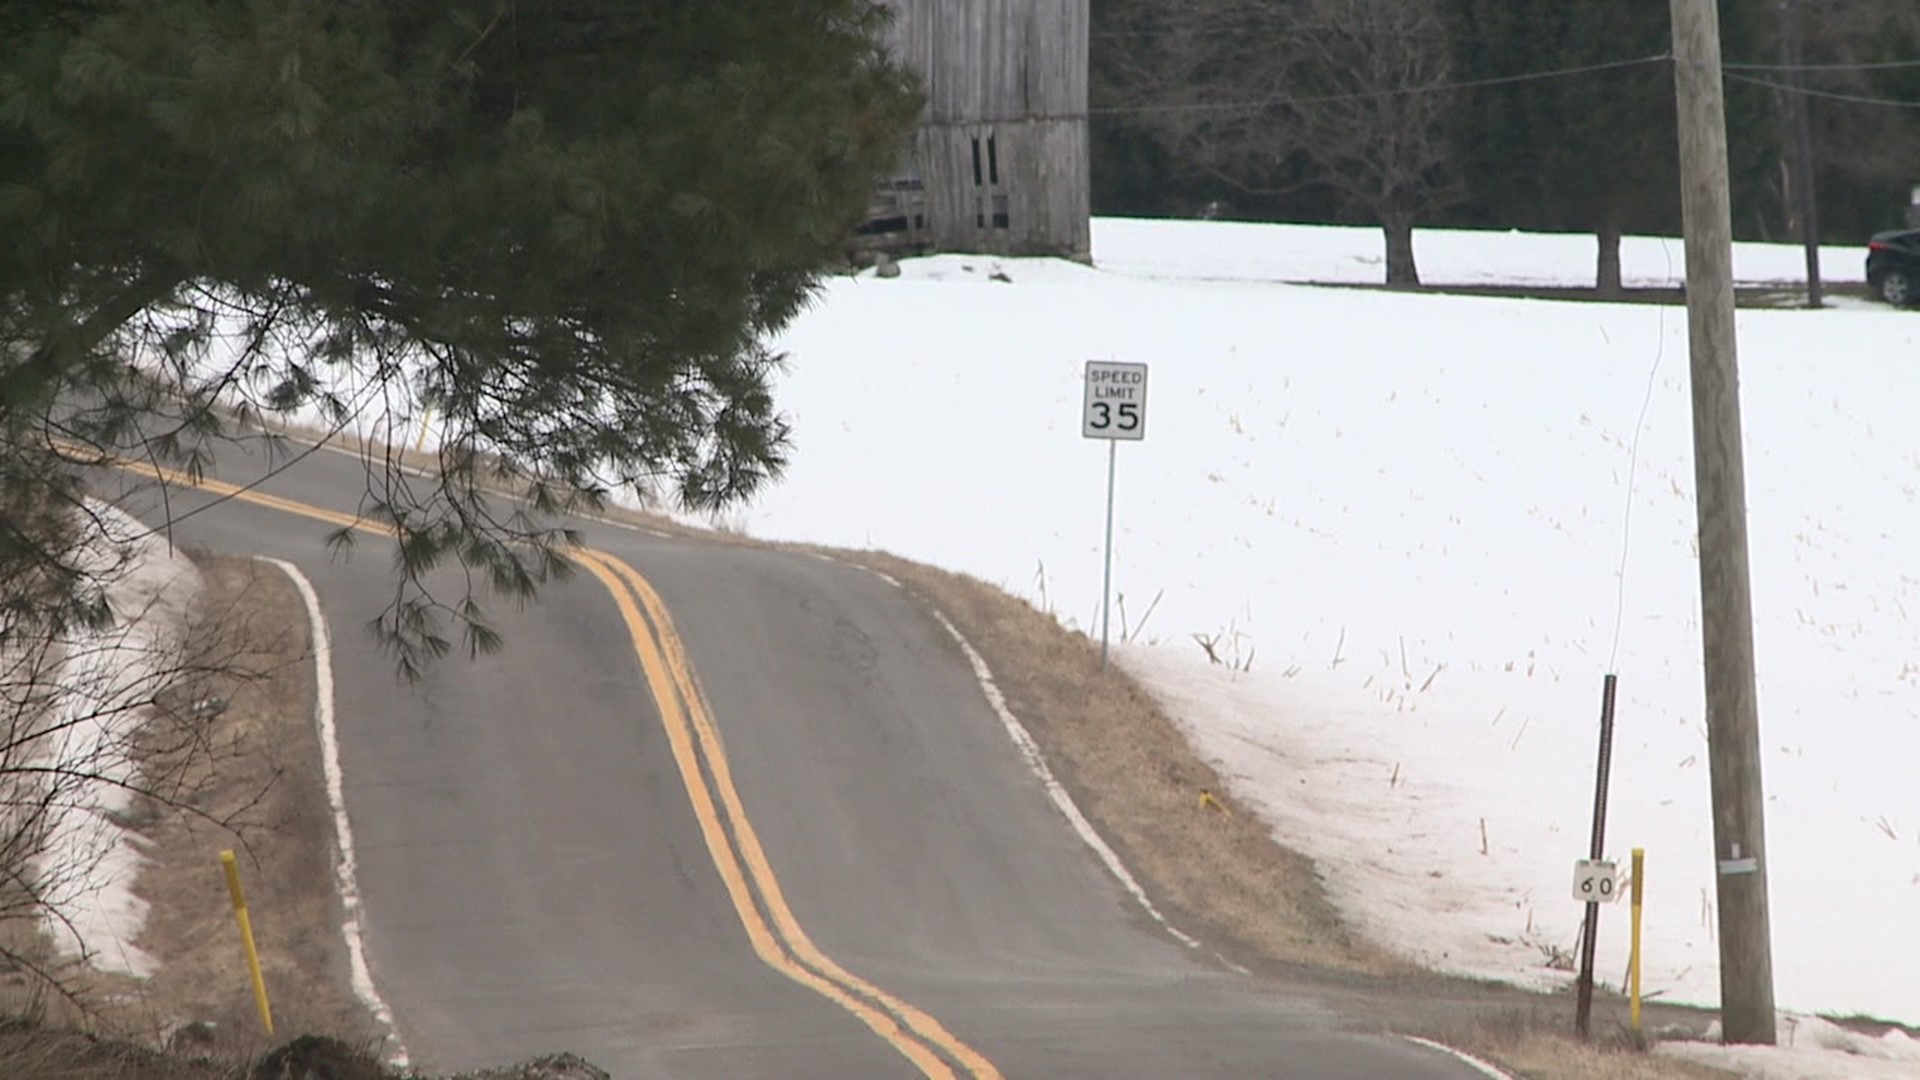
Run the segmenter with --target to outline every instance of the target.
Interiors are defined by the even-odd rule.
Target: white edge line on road
[[[357,864],[351,826],[344,804],[343,776],[334,711],[334,688],[329,631],[316,593],[310,581],[295,564],[281,559],[261,557],[287,575],[299,593],[308,613],[316,684],[314,715],[321,747],[328,802],[333,816],[337,851],[335,866],[336,886],[345,916],[342,931],[348,949],[353,991],[385,1031],[390,1049],[386,1061],[395,1068],[408,1069],[410,1060],[396,1028],[393,1015],[373,983],[360,924],[361,903],[357,883]]]
[[[1400,1036],[1405,1040],[1453,1057],[1492,1080],[1515,1080],[1512,1076],[1490,1063],[1470,1054],[1434,1040],[1416,1036]]]
[[[988,701],[1033,772],[1041,781],[1051,799],[1087,845],[1146,913],[1176,939],[1189,948],[1199,948],[1200,942],[1171,924],[1153,903],[1113,850],[1093,827],[1052,772],[1036,742],[1011,711],[989,668],[981,655],[942,612],[932,609],[934,617],[956,641],[968,659]]]

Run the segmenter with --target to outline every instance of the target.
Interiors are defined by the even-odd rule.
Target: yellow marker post
[[[1630,1027],[1637,1033],[1641,1031],[1642,977],[1642,928],[1644,849],[1635,847],[1631,855],[1631,940],[1630,979]]]
[[[248,910],[238,871],[236,855],[230,850],[221,852],[221,859],[234,910],[241,934],[259,1014],[267,1035],[273,1035],[274,1027],[271,1012]]]

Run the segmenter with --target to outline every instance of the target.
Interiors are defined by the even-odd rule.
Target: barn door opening
[[[1009,197],[1002,183],[997,137],[991,130],[974,134],[971,139],[972,168],[975,191],[975,216],[977,229],[1010,230]]]

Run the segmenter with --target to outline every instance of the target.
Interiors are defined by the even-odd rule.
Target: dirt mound
[[[298,1038],[268,1053],[250,1071],[248,1080],[388,1080],[388,1071],[372,1055],[337,1038],[308,1035]]]
[[[573,1054],[564,1053],[540,1058],[509,1067],[462,1074],[454,1080],[611,1080],[608,1073]]]

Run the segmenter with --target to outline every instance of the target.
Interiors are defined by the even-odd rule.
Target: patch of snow
[[[62,695],[44,755],[71,768],[94,772],[99,779],[74,788],[60,800],[40,864],[56,885],[52,898],[62,916],[52,926],[56,943],[66,955],[86,958],[97,968],[145,976],[152,971],[153,959],[133,944],[144,923],[147,906],[131,889],[143,860],[135,836],[113,823],[133,802],[126,785],[136,782],[138,766],[129,753],[132,734],[146,716],[141,704],[161,688],[157,681],[180,646],[190,606],[202,583],[195,566],[135,519],[105,504],[89,505],[98,525],[97,540],[86,549],[84,565],[102,577],[114,622],[105,628],[70,632],[60,673]]]
[[[1894,1028],[1877,1037],[1858,1033],[1821,1018],[1782,1015],[1778,1025],[1779,1047],[1724,1046],[1709,1042],[1675,1042],[1659,1044],[1660,1053],[1732,1071],[1755,1080],[1912,1080],[1920,1075],[1920,1041]]]

